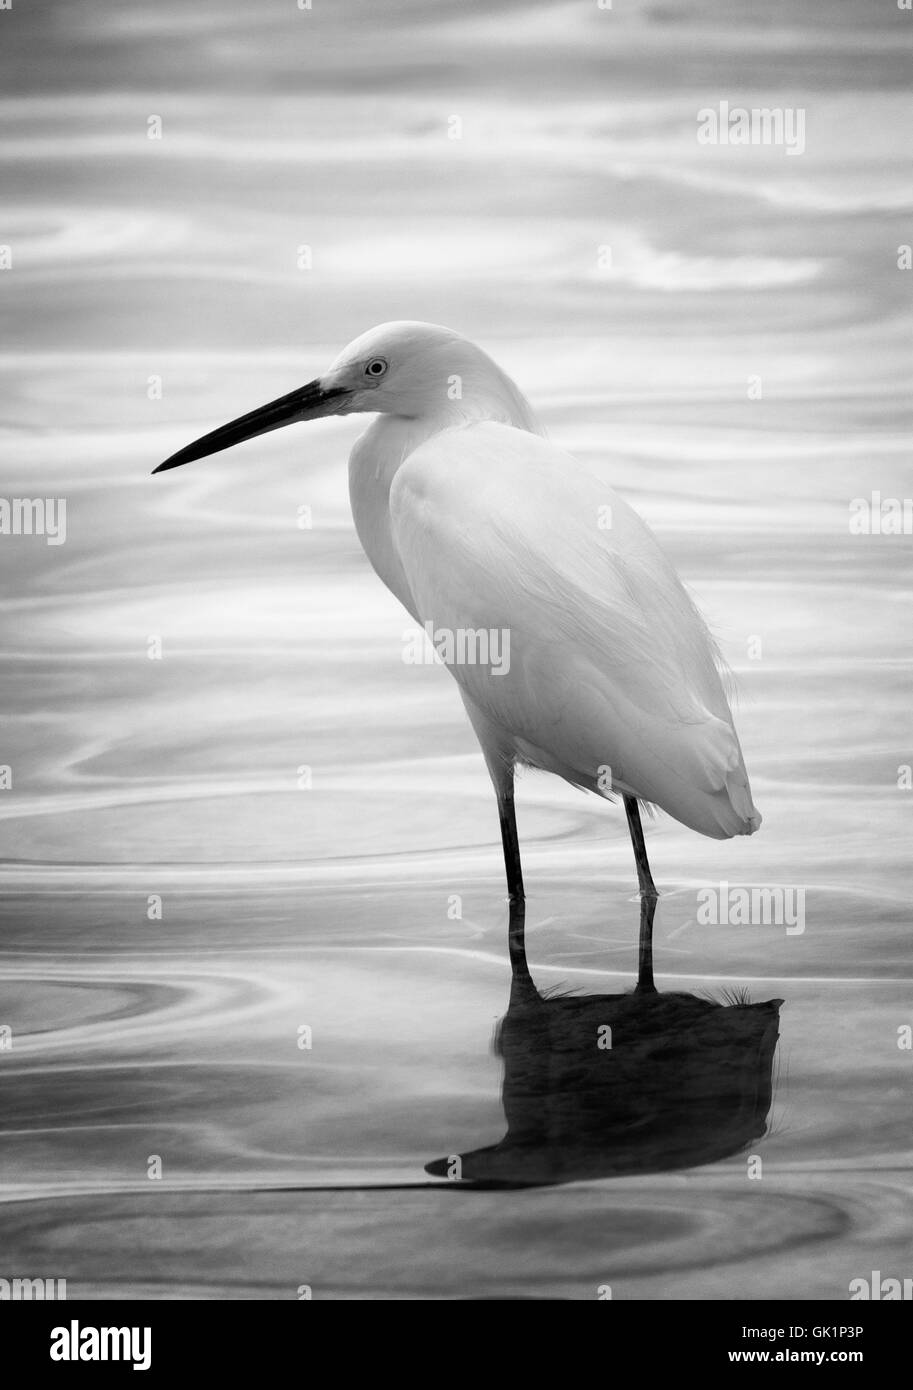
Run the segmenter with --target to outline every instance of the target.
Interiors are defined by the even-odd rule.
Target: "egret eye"
[[[386,373],[388,364],[385,359],[378,357],[369,361],[365,368],[365,374],[370,377],[377,379]]]

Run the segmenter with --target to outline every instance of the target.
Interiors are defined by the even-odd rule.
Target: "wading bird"
[[[353,341],[315,381],[202,437],[163,462],[154,472],[172,469],[286,425],[328,415],[368,412],[378,416],[355,443],[349,461],[350,496],[357,534],[376,573],[422,627],[438,632],[507,634],[511,659],[496,664],[467,660],[450,665],[485,758],[497,798],[509,895],[515,905],[525,900],[514,806],[514,767],[525,765],[551,772],[575,786],[624,801],[642,900],[656,898],[643,838],[639,802],[657,806],[685,825],[714,839],[752,833],[760,826],[722,679],[719,657],[706,626],[651,532],[630,507],[586,466],[545,440],[528,404],[510,378],[474,343],[441,326],[405,321],[381,325]]]

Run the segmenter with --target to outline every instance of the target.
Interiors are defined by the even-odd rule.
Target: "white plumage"
[[[687,826],[716,838],[751,832],[759,823],[711,642],[705,626],[651,533],[630,507],[585,467],[546,441],[499,423],[481,422],[444,430],[411,452],[395,475],[389,502],[392,542],[409,586],[413,615],[442,629],[506,629],[510,635],[510,667],[504,675],[474,663],[450,667],[470,708],[482,714],[485,751],[548,770],[592,791],[609,786],[656,804]],[[599,519],[609,516],[612,528],[600,528]]]
[[[721,675],[718,653],[703,621],[652,534],[635,512],[590,469],[543,438],[529,406],[514,384],[483,351],[448,329],[404,321],[383,325],[353,342],[318,381],[207,436],[162,465],[169,468],[285,423],[328,413],[377,412],[377,418],[356,443],[349,461],[350,492],[356,529],[375,570],[418,622],[451,632],[483,629],[509,632],[509,668],[500,673],[489,664],[451,664],[498,795],[510,881],[510,837],[516,847],[512,789],[515,763],[541,768],[593,792],[624,795],[631,819],[637,800],[654,804],[694,830],[719,839],[755,831],[759,823]],[[637,859],[642,888],[653,890],[644,854],[644,873]],[[512,892],[522,894],[518,850]]]

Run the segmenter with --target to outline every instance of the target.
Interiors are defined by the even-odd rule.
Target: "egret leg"
[[[655,993],[653,970],[653,926],[658,895],[650,870],[637,800],[633,797],[625,796],[624,802],[635,858],[641,899],[637,993]]]
[[[513,905],[525,903],[525,897],[514,803],[513,776],[508,781],[505,777],[497,788],[497,797],[502,841],[509,898],[509,902]]]
[[[512,978],[509,1008],[514,1008],[534,1001],[538,1001],[540,997],[530,974],[525,949],[525,901],[511,900],[509,912],[508,944]]]
[[[635,797],[624,795],[624,802],[634,853],[640,891],[642,898],[657,898],[658,894],[650,871],[637,800]]]
[[[510,742],[488,717],[465,693],[461,692],[466,709],[474,730],[479,740],[497,799],[509,899],[512,905],[525,903],[518,836],[514,805],[514,754]]]
[[[640,994],[656,992],[653,973],[653,927],[657,898],[655,894],[641,896],[638,966],[638,977],[635,992]]]

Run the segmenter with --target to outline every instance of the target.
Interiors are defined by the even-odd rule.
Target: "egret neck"
[[[391,535],[388,496],[397,471],[417,448],[439,433],[483,420],[496,421],[533,434],[543,434],[530,406],[513,382],[489,359],[479,351],[480,361],[468,379],[458,375],[448,383],[446,394],[436,393],[427,408],[414,415],[379,414],[357,440],[350,454],[348,466],[349,494],[354,523],[359,540],[375,572],[413,617],[421,621]]]

